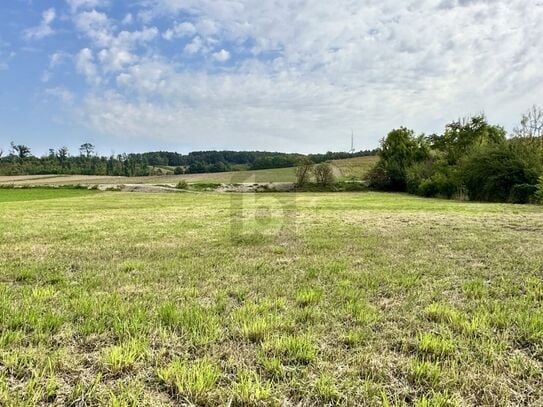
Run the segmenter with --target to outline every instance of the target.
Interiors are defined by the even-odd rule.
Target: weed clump
[[[102,356],[102,363],[111,373],[117,373],[132,369],[136,363],[144,359],[148,351],[148,346],[146,342],[136,339],[131,340],[116,346],[109,347],[104,350]]]
[[[441,357],[445,356],[449,354],[455,349],[455,345],[452,339],[447,338],[428,332],[419,333],[417,340],[417,349],[422,355],[426,355],[436,357]]]
[[[238,373],[237,381],[233,384],[232,392],[237,402],[241,405],[254,405],[261,404],[271,401],[272,388],[269,383],[263,383],[257,373],[253,371],[243,370]]]
[[[283,363],[290,364],[308,364],[314,361],[317,355],[317,349],[310,339],[305,336],[282,336],[270,340],[263,343],[263,347],[266,352],[279,358]]]
[[[195,362],[191,362],[184,360],[175,360],[167,366],[157,370],[157,375],[161,382],[165,384],[174,394],[191,402],[197,404],[204,404],[209,403],[212,399],[212,395],[221,376],[221,371],[218,365],[208,359],[201,359]]]
[[[309,288],[306,288],[298,292],[296,299],[297,304],[303,307],[306,307],[318,303],[322,295],[322,291]]]

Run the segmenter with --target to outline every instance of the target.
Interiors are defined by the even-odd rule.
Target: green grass
[[[364,157],[357,157],[346,159],[339,160],[335,160],[331,161],[332,165],[337,168],[336,175],[340,180],[358,179],[356,180],[362,179],[377,162],[379,158],[376,156],[368,156]]]
[[[0,406],[63,405],[168,406],[189,404],[206,405],[391,405],[450,406],[539,405],[543,399],[541,380],[543,373],[543,207],[459,202],[420,198],[401,194],[357,193],[220,194],[216,193],[150,194],[57,189],[0,189]]]
[[[83,184],[87,185],[102,184],[169,184],[176,185],[180,182],[184,181],[192,184],[208,184],[225,183],[229,184],[242,183],[295,182],[295,168],[282,168],[259,170],[248,170],[217,173],[189,174],[177,175],[169,174],[140,177],[100,176],[68,175],[30,176],[0,177],[0,185],[4,184],[9,185],[13,184],[18,185],[68,185]]]
[[[7,202],[16,202],[53,199],[70,198],[82,197],[97,193],[97,191],[84,189],[66,188],[0,188],[0,203]]]
[[[213,392],[217,390],[217,383],[221,376],[221,372],[219,366],[215,363],[207,359],[203,359],[195,361],[188,361],[176,360],[164,367],[157,370],[157,378],[166,385],[176,398],[184,399],[192,403],[205,404],[213,400]]]

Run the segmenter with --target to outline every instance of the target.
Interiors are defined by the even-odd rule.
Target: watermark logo
[[[296,238],[296,195],[295,191],[285,192],[274,192],[284,189],[283,185],[272,184],[258,179],[258,175],[241,173],[232,175],[230,183],[238,186],[239,191],[252,191],[250,192],[232,192],[230,198],[230,235],[233,242],[252,244],[263,243],[280,244]]]

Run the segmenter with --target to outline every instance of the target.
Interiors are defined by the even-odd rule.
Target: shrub
[[[390,178],[388,175],[382,162],[378,162],[368,173],[366,178],[368,182],[369,187],[375,190],[386,190],[390,184]]]
[[[444,163],[438,163],[429,160],[412,165],[407,171],[407,192],[427,197],[439,196],[447,198],[451,198],[460,189],[460,185],[451,168],[444,165]]]
[[[429,179],[434,175],[436,171],[436,167],[433,161],[427,160],[422,162],[416,163],[409,167],[406,173],[406,180],[407,192],[414,194],[421,195],[420,190],[421,184],[425,181]]]
[[[363,182],[359,182],[353,181],[355,182],[343,182],[336,184],[336,188],[341,191],[352,192],[364,192],[368,190],[368,186],[364,183]]]
[[[537,170],[528,164],[518,152],[506,144],[499,144],[478,149],[468,157],[461,165],[461,176],[467,189],[469,198],[473,200],[497,202],[510,202],[514,199],[520,199],[529,192],[527,187],[518,187],[513,191],[516,185],[528,184],[533,185],[537,184],[538,175]]]
[[[537,185],[537,190],[535,194],[535,202],[541,204],[543,204],[543,176],[541,176]]]
[[[438,172],[429,179],[422,182],[419,188],[419,194],[427,197],[434,196],[439,196],[441,197],[450,198],[459,190],[459,186],[456,181],[452,179],[452,177],[440,172]]]
[[[332,167],[329,163],[322,163],[314,166],[313,171],[315,178],[317,184],[321,186],[331,186],[335,183],[335,178]]]
[[[518,184],[513,186],[510,197],[510,202],[520,204],[525,204],[530,202],[536,199],[536,194],[538,191],[538,185],[532,184]]]
[[[174,170],[174,174],[177,175],[184,174],[185,171],[184,171],[183,167],[177,166]]]
[[[179,189],[184,190],[188,189],[188,184],[185,180],[181,180],[176,184],[176,188]]]

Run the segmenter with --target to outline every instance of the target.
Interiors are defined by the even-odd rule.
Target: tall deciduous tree
[[[11,147],[13,154],[17,156],[21,161],[25,159],[31,155],[31,151],[29,147],[25,145],[20,144],[16,144],[13,142],[11,142]]]
[[[519,126],[515,128],[513,132],[515,136],[530,140],[543,137],[543,109],[534,105],[523,115]]]
[[[381,142],[381,149],[379,153],[380,160],[374,172],[374,177],[379,179],[380,188],[402,191],[406,190],[406,173],[408,168],[416,162],[425,160],[429,154],[428,146],[423,136],[416,137],[413,130],[402,127],[401,128],[392,130]]]
[[[296,170],[296,182],[297,186],[303,186],[309,182],[314,164],[313,161],[306,157],[303,157],[298,160]]]
[[[85,143],[81,145],[79,149],[81,157],[82,156],[86,156],[84,157],[90,158],[93,154],[95,150],[95,146],[93,144],[89,143]]]
[[[313,169],[313,173],[315,177],[316,183],[322,186],[331,186],[334,184],[335,180],[332,167],[329,163],[322,163],[315,165]]]
[[[492,144],[496,144],[504,142],[506,138],[506,131],[500,126],[490,125],[483,114],[455,121],[447,125],[443,135],[433,135],[428,138],[433,148],[442,152],[449,164],[454,165],[458,163],[460,159],[468,153],[475,147]]]

